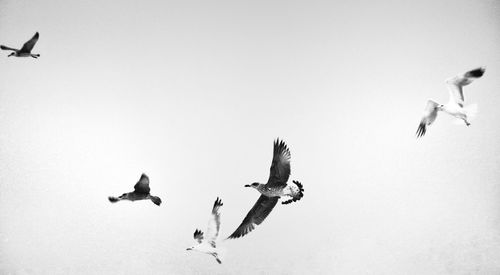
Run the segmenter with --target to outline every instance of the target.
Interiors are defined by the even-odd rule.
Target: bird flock
[[[274,142],[272,159],[269,178],[265,184],[256,182],[244,186],[258,190],[260,195],[256,202],[246,215],[241,223],[227,239],[235,239],[247,235],[263,222],[275,207],[280,199],[284,199],[281,204],[288,204],[300,200],[304,195],[303,184],[293,179],[292,184],[288,183],[291,170],[290,165],[291,153],[286,143],[278,138]],[[465,107],[464,100],[463,87],[469,85],[475,80],[483,76],[486,68],[480,67],[450,78],[445,81],[449,91],[449,102],[444,105],[429,99],[424,110],[423,115],[416,132],[416,137],[421,139],[427,132],[427,128],[436,120],[438,112],[442,111],[456,118],[459,122],[463,122],[466,126],[470,126],[470,119],[474,116],[477,107],[474,103]],[[186,249],[188,251],[196,251],[213,256],[217,262],[221,265],[220,253],[217,244],[221,223],[220,219],[221,215],[220,209],[223,205],[222,201],[218,196],[212,207],[206,232],[196,229],[193,235],[196,244]],[[161,197],[150,195],[149,178],[146,174],[142,174],[139,180],[134,186],[134,191],[123,194],[117,197],[109,196],[108,200],[113,203],[125,200],[131,201],[144,200],[151,200],[155,205],[160,206],[162,202]],[[39,38],[39,34],[37,31],[32,38],[23,44],[20,50],[0,44],[0,49],[12,52],[7,56],[39,58],[40,54],[31,53]]]

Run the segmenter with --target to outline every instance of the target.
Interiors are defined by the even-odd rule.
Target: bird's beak
[[[251,185],[247,185],[249,184],[245,185],[243,186],[245,187],[251,187]]]
[[[186,249],[187,251],[192,250],[191,248],[188,248]]]

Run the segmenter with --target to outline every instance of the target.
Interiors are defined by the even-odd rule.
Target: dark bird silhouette
[[[138,200],[151,200],[155,204],[159,206],[162,202],[160,198],[150,194],[149,180],[148,175],[142,174],[140,180],[135,184],[133,192],[125,193],[118,197],[111,197],[113,196],[108,197],[109,201],[113,203],[123,200],[135,201]]]
[[[9,47],[2,45],[0,45],[0,49],[14,51],[8,55],[8,57],[12,56],[21,57],[30,57],[36,58],[40,57],[40,54],[32,54],[31,52],[33,48],[37,42],[39,38],[39,34],[37,31],[34,36],[28,41],[23,45],[21,49],[17,49]]]

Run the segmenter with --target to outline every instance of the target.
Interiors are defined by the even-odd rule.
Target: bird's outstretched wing
[[[5,50],[18,51],[18,50],[13,48],[2,45],[0,45],[0,49]]]
[[[214,247],[216,247],[216,240],[218,236],[220,227],[220,207],[224,205],[223,204],[221,200],[217,197],[216,201],[214,203],[212,210],[211,215],[209,219],[206,237],[208,242]]]
[[[480,67],[462,74],[452,77],[446,80],[446,83],[448,87],[450,98],[449,102],[456,104],[463,108],[464,105],[464,100],[463,89],[462,87],[472,83],[473,80],[479,78],[484,74],[485,70],[484,68]]]
[[[274,143],[273,158],[272,163],[270,169],[270,175],[267,184],[270,187],[274,187],[285,186],[288,180],[290,173],[290,161],[291,155],[287,146],[283,140],[277,139]]]
[[[203,232],[200,230],[196,229],[193,235],[194,239],[199,243],[202,243],[204,237],[203,236]]]
[[[148,176],[146,174],[142,174],[140,180],[134,185],[135,192],[139,193],[148,194],[150,193],[149,180]]]
[[[242,222],[239,226],[227,239],[232,239],[241,237],[247,234],[253,230],[256,226],[261,224],[270,213],[277,203],[279,198],[280,197],[268,197],[262,194],[259,199],[248,213]]]
[[[28,41],[25,43],[24,44],[20,51],[30,53],[33,48],[37,42],[39,38],[39,34],[37,31],[34,36]]]
[[[421,137],[425,135],[427,129],[426,127],[434,122],[437,116],[438,111],[437,106],[439,106],[440,105],[436,102],[432,100],[428,100],[427,104],[424,110],[422,119],[416,132],[416,136],[417,138]]]

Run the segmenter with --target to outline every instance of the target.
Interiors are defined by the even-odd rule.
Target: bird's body
[[[267,183],[265,184],[255,182],[250,185],[245,185],[245,187],[251,187],[257,190],[261,195],[240,225],[228,238],[239,238],[251,232],[257,225],[261,224],[270,213],[281,197],[290,197],[290,199],[281,203],[286,204],[299,200],[303,197],[303,192],[304,190],[301,183],[297,181],[293,181],[293,184],[287,184],[290,173],[290,160],[291,156],[289,150],[283,141],[276,140],[274,143],[274,147],[272,164],[270,170],[270,175]]]
[[[127,193],[125,193],[118,197],[111,197],[113,196],[108,197],[109,201],[113,203],[123,200],[135,201],[140,200],[150,200],[154,203],[159,206],[162,202],[160,198],[150,194],[149,180],[148,175],[142,174],[140,180],[136,183],[134,187],[134,191]]]
[[[467,124],[465,125],[470,125],[470,123],[468,120],[468,114],[465,108],[458,106],[460,105],[454,104],[445,104],[440,110],[448,114],[457,118],[458,119],[462,120]]]
[[[484,74],[485,70],[484,68],[478,68],[450,78],[445,81],[449,91],[449,102],[444,105],[436,102],[432,100],[428,100],[426,107],[424,110],[422,119],[417,130],[416,135],[418,137],[425,135],[428,126],[430,126],[435,120],[439,111],[442,111],[464,122],[468,127],[470,124],[470,119],[474,114],[476,110],[476,105],[472,104],[468,106],[464,106],[463,86],[469,85],[475,79],[479,78]]]
[[[221,200],[217,198],[213,206],[208,225],[206,234],[205,238],[203,232],[197,229],[195,231],[193,236],[197,243],[196,245],[186,249],[188,250],[195,251],[213,256],[219,264],[221,264],[220,255],[220,250],[216,244],[220,228],[220,207],[224,205]]]
[[[295,197],[299,197],[301,191],[299,186],[295,185],[288,185],[275,187],[271,187],[266,184],[258,184],[260,185],[254,189],[256,189],[263,195],[267,197],[281,197],[288,196],[293,198]]]
[[[21,49],[17,49],[9,47],[2,45],[0,45],[0,49],[5,50],[9,50],[13,52],[7,56],[11,57],[9,56],[22,57],[31,57],[36,58],[40,57],[40,54],[32,54],[31,52],[32,50],[39,38],[39,34],[37,31],[34,36],[28,41],[25,43]]]

